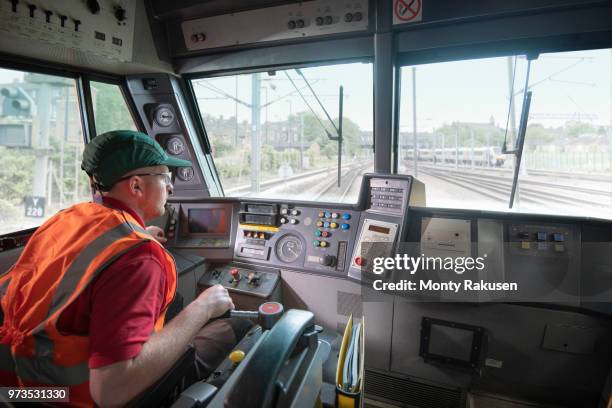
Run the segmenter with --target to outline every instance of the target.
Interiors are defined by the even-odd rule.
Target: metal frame
[[[287,64],[266,67],[239,69],[216,70],[216,71],[198,73],[184,74],[181,80],[181,89],[185,95],[187,104],[191,114],[194,118],[195,127],[199,137],[206,151],[204,152],[210,159],[211,171],[219,190],[224,197],[225,195],[221,181],[212,154],[212,149],[205,125],[200,114],[200,108],[197,101],[193,84],[193,80],[205,78],[212,78],[233,75],[240,75],[289,69],[306,68],[321,66],[339,65],[360,62],[364,63],[368,62],[373,63],[372,59],[357,58],[353,59],[347,59],[309,63]]]

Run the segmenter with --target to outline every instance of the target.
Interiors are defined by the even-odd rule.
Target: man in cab
[[[16,264],[0,278],[0,295],[4,319],[0,328],[0,383],[5,386],[68,386],[70,404],[77,406],[119,406],[128,403],[161,378],[194,341],[199,355],[205,359],[213,352],[228,353],[244,329],[233,323],[219,324],[224,318],[202,328],[209,321],[235,307],[226,289],[219,285],[207,289],[166,324],[165,313],[176,295],[177,275],[174,260],[161,244],[165,240],[162,230],[156,227],[145,228],[146,222],[164,214],[166,201],[173,188],[170,168],[192,166],[189,161],[169,157],[157,142],[145,134],[133,131],[113,131],[95,137],[84,149],[82,167],[102,197],[102,202],[80,203],[61,211],[40,226],[29,240]]]

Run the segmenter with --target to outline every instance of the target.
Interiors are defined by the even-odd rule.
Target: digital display
[[[228,217],[224,208],[192,209],[188,209],[188,232],[191,234],[226,234],[228,231]]]
[[[369,225],[368,230],[384,234],[389,234],[390,230],[391,229],[375,225]]]

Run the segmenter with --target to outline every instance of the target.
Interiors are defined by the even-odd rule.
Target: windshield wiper
[[[515,154],[515,161],[513,179],[509,203],[509,208],[513,208],[514,201],[516,194],[524,144],[529,114],[532,95],[532,91],[529,91],[529,79],[532,59],[538,58],[537,56],[533,57],[527,56],[527,69],[525,83],[523,90],[523,101],[520,120],[519,123],[519,129],[513,150],[508,150],[505,136],[502,147],[502,154]],[[512,89],[510,101],[510,109],[513,109],[514,90]],[[507,126],[506,128],[506,135],[507,137]]]

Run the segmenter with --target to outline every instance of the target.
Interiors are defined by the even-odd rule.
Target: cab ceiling
[[[285,4],[298,3],[303,1],[289,0],[282,1],[276,0],[176,0],[172,1],[164,0],[149,0],[149,7],[154,18],[163,21],[172,21],[206,17],[243,11],[253,9],[263,8]]]

